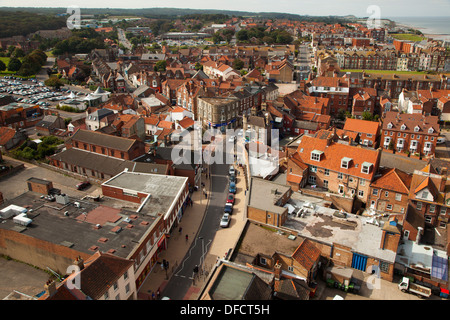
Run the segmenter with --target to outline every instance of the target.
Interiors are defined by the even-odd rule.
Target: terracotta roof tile
[[[380,154],[378,150],[367,149],[359,147],[333,142],[329,142],[329,139],[323,139],[307,136],[303,136],[298,147],[297,152],[304,163],[328,169],[336,172],[340,172],[372,181],[374,175],[379,164]],[[316,150],[323,152],[320,161],[311,160],[311,151]],[[362,173],[362,166],[365,161],[374,165],[370,168],[369,173]],[[348,169],[341,167],[341,162],[343,158],[351,158]]]
[[[347,118],[343,129],[346,130],[361,133],[371,134],[375,136],[379,133],[380,127],[380,123],[376,121],[370,121],[358,119]]]
[[[315,246],[313,242],[307,239],[305,239],[299,246],[293,254],[292,257],[300,264],[308,270],[311,270],[316,262],[319,260],[320,254],[320,250]]]

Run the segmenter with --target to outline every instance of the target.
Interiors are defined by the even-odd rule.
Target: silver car
[[[222,217],[220,223],[220,227],[223,227],[224,228],[229,226],[230,220],[230,215],[227,213],[225,213]]]

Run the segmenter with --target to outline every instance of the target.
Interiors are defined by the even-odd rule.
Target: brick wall
[[[265,224],[276,226],[278,227],[284,225],[287,215],[287,208],[284,213],[280,215],[278,214],[272,213],[268,211],[251,207],[247,207],[247,215],[248,219]]]
[[[46,270],[49,267],[60,274],[65,275],[68,266],[71,265],[75,257],[80,256],[86,260],[90,255],[64,246],[52,243],[25,235],[11,230],[0,229],[0,254],[2,254],[18,260]]]
[[[351,267],[352,263],[353,254],[350,247],[335,243],[333,243],[333,248],[330,259],[332,260],[334,264],[338,266]]]
[[[369,206],[374,200],[374,209],[384,212],[391,213],[406,213],[408,202],[408,194],[400,194],[401,196],[400,200],[396,200],[396,192],[391,191],[379,188],[375,188],[371,187],[369,193],[368,202]],[[376,195],[374,195],[374,189],[378,190]],[[392,209],[388,209],[388,205],[392,205]],[[387,191],[387,196],[385,195]]]

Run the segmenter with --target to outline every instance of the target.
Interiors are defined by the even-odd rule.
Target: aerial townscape
[[[272,301],[329,300],[443,300],[449,299],[450,209],[450,87],[450,38],[436,36],[390,19],[382,19],[374,26],[367,17],[298,15],[294,14],[163,8],[141,9],[102,9],[24,8],[0,7],[0,279],[1,300],[187,300],[192,302],[253,300],[253,304],[219,310],[223,314],[264,314]],[[195,307],[175,310],[177,314],[194,315],[214,311]]]

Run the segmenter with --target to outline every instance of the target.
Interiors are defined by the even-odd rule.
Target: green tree
[[[21,61],[20,60],[16,58],[11,58],[8,64],[8,70],[11,71],[18,71],[22,65]]]
[[[1,60],[0,61],[0,71],[5,71],[6,70],[6,66],[4,62]]]
[[[371,113],[368,111],[364,111],[362,114],[362,119],[367,121],[371,121],[373,120],[373,116],[372,113]]]
[[[161,60],[161,61],[156,62],[155,67],[156,71],[162,72],[166,70],[167,62],[165,60]]]
[[[15,50],[11,53],[11,57],[18,58],[24,57],[25,55],[24,51],[22,50],[24,49],[19,48],[15,48]]]
[[[196,62],[195,67],[195,69],[196,71],[204,69],[203,68],[203,66],[198,62]]]
[[[58,77],[54,76],[53,76],[45,80],[44,84],[47,86],[53,87],[55,88],[59,88],[63,86],[64,86],[64,84]]]
[[[232,64],[232,67],[237,70],[241,70],[244,66],[244,62],[238,58],[234,60]]]

